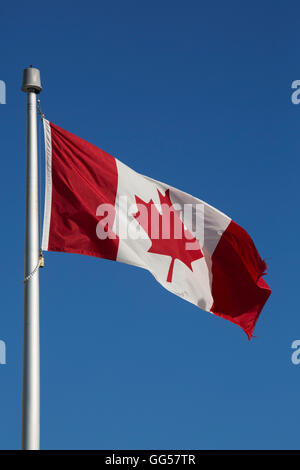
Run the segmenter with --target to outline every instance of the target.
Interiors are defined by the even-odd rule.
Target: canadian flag
[[[201,200],[164,183],[139,174],[112,156],[80,138],[44,119],[44,126],[46,157],[46,189],[42,249],[53,251],[83,254],[123,262],[147,269],[166,289],[203,309],[233,322],[241,327],[250,339],[259,315],[271,292],[263,277],[267,268],[248,233],[227,216]]]

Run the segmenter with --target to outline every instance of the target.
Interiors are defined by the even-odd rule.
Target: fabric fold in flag
[[[263,277],[267,268],[248,233],[227,216],[203,201],[169,185],[139,174],[112,156],[80,138],[44,119],[44,127],[46,158],[46,187],[42,250],[75,253],[99,257],[134,265],[149,270],[163,287],[204,310],[226,319],[240,326],[250,339],[260,313],[271,292]]]

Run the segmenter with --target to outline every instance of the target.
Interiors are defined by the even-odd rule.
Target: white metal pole
[[[36,96],[41,90],[39,70],[31,67],[24,70],[22,90],[27,93],[27,138],[26,161],[26,201],[25,224],[25,258],[24,313],[23,338],[23,385],[22,408],[22,450],[38,450],[40,446],[40,349],[39,326],[39,269],[26,281],[26,277],[33,273],[39,262],[39,231],[38,208],[38,165],[37,142],[37,101]]]

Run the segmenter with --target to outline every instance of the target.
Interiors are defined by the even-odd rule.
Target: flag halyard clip
[[[40,250],[40,253],[38,262],[36,266],[32,272],[28,275],[26,276],[22,282],[24,284],[31,279],[38,270],[40,268],[44,268],[45,264],[45,262],[42,250]]]

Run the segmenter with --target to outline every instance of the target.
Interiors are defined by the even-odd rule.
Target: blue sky
[[[293,105],[290,98],[292,80],[300,79],[299,50],[300,2],[268,1],[237,2],[170,1],[56,2],[8,2],[1,5],[1,60],[0,77],[7,85],[7,105],[0,105],[1,139],[1,243],[2,247],[0,337],[7,345],[7,365],[0,365],[0,449],[20,448],[22,357],[24,212],[25,176],[25,125],[26,97],[20,90],[23,69],[31,64],[40,68],[44,89],[40,97],[45,114],[49,120],[91,142],[140,172],[197,196],[226,213],[249,232],[270,270],[266,280],[273,290],[256,327],[256,338],[250,341],[237,326],[200,310],[163,289],[146,271],[113,262],[78,255],[46,253],[46,268],[40,272],[41,314],[41,448],[46,449],[228,449],[299,448],[299,389],[300,367],[291,363],[291,343],[300,337],[300,314],[297,300],[299,288],[299,139],[300,105]]]

